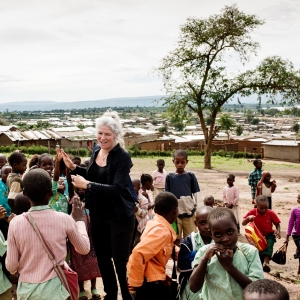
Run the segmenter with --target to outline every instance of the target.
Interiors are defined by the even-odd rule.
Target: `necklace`
[[[100,152],[102,159],[102,161],[105,161],[108,156],[109,152],[107,155],[103,155],[102,150]]]

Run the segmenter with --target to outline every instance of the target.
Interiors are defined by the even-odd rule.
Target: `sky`
[[[277,55],[290,59],[296,67],[300,68],[299,46],[300,18],[300,6],[298,0],[238,0],[234,1],[222,0],[70,0],[0,0],[0,103],[18,101],[50,101],[65,102],[106,99],[110,98],[164,95],[162,81],[152,70],[167,53],[175,48],[179,33],[179,28],[188,17],[206,18],[211,15],[218,14],[223,7],[235,3],[247,14],[255,14],[267,22],[253,33],[253,39],[260,43],[261,48],[248,67],[253,67],[266,56]],[[228,67],[236,72],[240,66],[231,60]]]

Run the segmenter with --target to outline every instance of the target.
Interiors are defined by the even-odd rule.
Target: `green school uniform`
[[[11,288],[12,285],[3,272],[2,268],[2,264],[0,262],[0,296],[4,293]],[[2,256],[6,253],[7,247],[7,243],[1,231],[0,232],[0,256]]]

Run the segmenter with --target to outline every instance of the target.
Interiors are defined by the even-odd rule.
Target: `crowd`
[[[272,194],[276,189],[276,182],[271,180],[271,173],[262,170],[262,160],[254,160],[255,170],[248,175],[253,208],[241,219],[239,208],[239,191],[235,184],[235,174],[227,174],[227,184],[223,190],[223,205],[217,204],[212,195],[205,195],[201,201],[199,185],[195,175],[187,170],[188,156],[185,150],[178,150],[173,153],[174,172],[166,172],[164,159],[157,160],[157,169],[151,174],[142,174],[140,178],[130,179],[131,159],[124,147],[121,123],[116,113],[109,111],[96,120],[97,141],[90,159],[82,163],[80,157],[69,156],[63,149],[57,148],[55,158],[48,154],[34,155],[28,164],[26,156],[17,150],[7,158],[0,154],[0,300],[12,299],[11,289],[12,283],[17,283],[17,299],[24,300],[73,299],[88,300],[84,285],[85,281],[90,281],[92,299],[102,299],[96,285],[96,279],[102,277],[105,295],[103,299],[114,300],[118,298],[118,282],[123,299],[147,300],[190,299],[217,300],[242,299],[289,299],[288,293],[284,287],[275,281],[264,279],[264,272],[270,272],[270,262],[276,240],[281,238],[279,217],[272,209]],[[297,247],[295,258],[299,260],[298,276],[300,273],[300,207],[296,206],[291,212],[285,242],[286,246],[291,235]],[[242,228],[252,223],[265,238],[266,246],[261,252],[253,245],[237,242]],[[59,270],[77,273],[75,292],[60,274]],[[166,265],[171,257],[174,263],[172,278],[166,274]]]

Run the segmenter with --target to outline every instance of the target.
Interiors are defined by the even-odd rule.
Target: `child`
[[[2,167],[2,177],[0,180],[0,205],[2,205],[5,209],[7,214],[6,215],[8,218],[11,213],[11,209],[8,203],[8,189],[6,183],[8,175],[10,174],[12,170],[11,166],[7,166],[9,165]]]
[[[132,180],[132,182],[133,186],[138,198],[138,203],[135,207],[134,210],[136,218],[136,228],[135,233],[133,237],[133,248],[140,242],[140,238],[145,228],[148,221],[149,221],[148,212],[148,208],[149,204],[148,199],[141,194],[140,189],[140,180],[136,179],[137,180]]]
[[[4,154],[0,154],[0,179],[2,176],[2,169],[4,165],[6,165],[7,162],[6,157]]]
[[[281,238],[280,231],[280,220],[273,210],[268,209],[268,198],[264,196],[258,196],[256,199],[257,208],[252,209],[245,215],[243,220],[242,225],[246,225],[250,222],[254,222],[257,227],[260,231],[266,238],[268,246],[265,250],[260,253],[260,257],[263,264],[263,270],[266,272],[270,272],[269,262],[271,259],[273,252],[273,246],[276,241],[275,236],[279,239]],[[275,233],[272,227],[274,223],[276,228]]]
[[[239,213],[238,205],[239,197],[239,191],[237,187],[232,184],[235,182],[235,177],[232,173],[227,176],[227,186],[224,187],[223,192],[223,199],[225,207],[231,209],[236,219],[239,228],[238,233],[240,236],[240,232]]]
[[[289,219],[285,242],[287,245],[289,241],[289,237],[292,235],[294,242],[296,245],[296,253],[294,256],[295,259],[299,258],[299,263],[297,275],[300,275],[300,207],[298,204],[298,206],[292,209]],[[298,194],[297,201],[299,205],[300,203],[300,194]]]
[[[24,192],[20,192],[15,198],[15,215],[19,215],[23,213],[28,211],[30,208],[31,207],[29,198],[22,193]]]
[[[257,300],[261,299],[270,300],[288,300],[290,299],[289,294],[287,290],[283,285],[276,281],[267,279],[260,279],[256,281],[255,281],[250,284],[245,288],[243,296],[243,300]]]
[[[34,299],[45,300],[49,299],[49,294],[51,299],[67,299],[69,294],[54,270],[52,261],[49,257],[31,224],[26,217],[26,215],[20,215],[13,218],[10,223],[7,242],[8,246],[6,261],[6,266],[9,272],[13,274],[18,271],[20,274],[17,293],[19,299]],[[90,249],[90,245],[85,226],[82,220],[83,216],[82,205],[79,200],[74,201],[72,216],[55,212],[47,205],[52,194],[52,190],[51,180],[47,172],[39,168],[29,171],[23,180],[24,188],[24,194],[29,197],[31,204],[30,214],[36,226],[43,236],[45,240],[50,246],[57,262],[67,267],[64,261],[67,253],[66,242],[67,238],[72,243],[78,252],[84,255],[88,253]]]
[[[147,174],[142,174],[141,177],[141,187],[140,191],[143,196],[148,199],[148,216],[150,221],[153,217],[154,216],[153,211],[154,204],[153,203],[152,195],[146,191],[153,190],[153,179],[151,175]]]
[[[27,159],[23,153],[19,152],[15,152],[10,155],[10,156],[8,160],[10,165],[12,168],[11,172],[8,176],[6,182],[6,184],[8,188],[8,203],[11,209],[11,212],[14,213],[14,200],[17,194],[22,191],[23,187],[22,182],[22,180],[20,176],[21,175],[26,171],[27,165]]]
[[[195,299],[195,300],[199,299],[199,293],[191,293],[188,282],[192,271],[192,263],[197,252],[201,247],[212,242],[209,226],[207,220],[209,213],[214,209],[209,206],[204,206],[196,210],[195,217],[195,224],[198,229],[198,232],[193,232],[189,235],[182,241],[180,245],[180,249],[178,259],[178,268],[181,273],[179,277],[180,291],[180,299],[190,300]]]
[[[90,162],[90,158],[88,158],[84,160],[84,163],[87,169],[88,165],[89,167]]]
[[[152,174],[152,176],[154,183],[153,183],[155,190],[156,195],[155,196],[164,190],[165,184],[165,179],[167,174],[165,170],[164,169],[165,165],[165,161],[162,159],[158,159],[157,162],[157,170],[155,170]]]
[[[127,265],[128,275],[128,282],[130,291],[133,295],[136,291],[136,300],[168,300],[168,283],[167,276],[165,272],[166,265],[172,254],[174,247],[174,242],[176,239],[176,235],[171,226],[178,216],[178,200],[173,194],[166,192],[162,192],[155,198],[155,212],[156,214],[153,220],[149,221],[142,235],[140,243],[134,248]]]
[[[193,293],[198,292],[201,288],[200,295],[200,299],[205,300],[223,300],[242,299],[243,289],[253,281],[264,278],[264,276],[259,258],[258,250],[254,246],[243,243],[238,243],[238,229],[235,217],[230,209],[223,207],[219,207],[212,210],[208,217],[208,221],[212,237],[215,244],[206,245],[199,249],[193,263],[194,270],[190,278],[190,288]]]
[[[275,190],[277,186],[276,183],[276,182],[274,179],[271,183],[270,178],[271,180],[271,174],[267,171],[263,171],[262,176],[260,180],[257,185],[256,194],[256,196],[262,195],[267,197],[269,202],[269,209],[272,209],[272,194]]]
[[[175,173],[169,173],[166,178],[165,191],[171,192],[177,197],[179,204],[179,213],[177,221],[178,233],[177,239],[180,240],[183,233],[183,239],[188,235],[195,230],[194,218],[195,206],[195,202],[192,196],[195,197],[197,206],[200,207],[200,189],[196,178],[194,174],[190,172],[185,171],[185,168],[188,162],[187,152],[183,150],[176,150],[173,155],[173,162],[176,169]]]
[[[79,166],[81,163],[81,158],[78,156],[74,156],[74,158],[72,160],[75,165]]]
[[[38,154],[34,154],[31,158],[28,165],[29,167],[29,169],[37,168],[38,166],[39,155]]]
[[[56,148],[56,157],[54,170],[53,174],[52,189],[53,194],[49,202],[49,206],[53,209],[60,212],[68,213],[68,201],[67,197],[64,193],[65,188],[64,179],[59,177],[60,173],[60,163],[62,156],[60,153],[60,149]],[[47,171],[51,179],[53,168],[53,159],[51,155],[46,153],[40,155],[39,160],[39,167]]]
[[[214,206],[214,197],[211,195],[207,195],[206,197],[205,195],[203,202],[204,202],[204,206],[208,206],[213,208]]]
[[[255,165],[255,169],[249,174],[248,179],[248,183],[251,187],[252,204],[255,204],[256,190],[257,184],[261,178],[262,174],[262,162],[260,159],[255,159],[253,162],[254,167]]]

